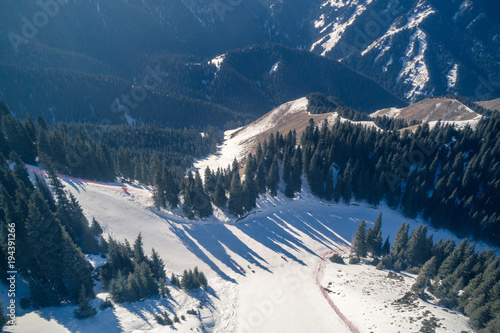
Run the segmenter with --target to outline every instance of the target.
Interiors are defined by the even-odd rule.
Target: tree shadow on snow
[[[182,227],[178,227],[174,224],[170,222],[171,229],[174,234],[183,242],[184,246],[201,260],[204,262],[215,272],[222,278],[226,280],[231,282],[236,283],[236,281],[225,273],[206,255],[194,241],[190,238],[186,232]]]

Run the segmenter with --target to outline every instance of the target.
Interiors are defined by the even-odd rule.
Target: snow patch
[[[417,28],[414,34],[410,37],[410,41],[406,50],[406,56],[400,59],[403,63],[402,69],[397,77],[396,82],[403,81],[409,88],[409,90],[405,92],[405,98],[409,99],[413,102],[418,96],[422,95],[426,84],[429,80],[429,75],[425,60],[425,53],[427,46],[426,34],[421,29]],[[413,54],[415,53],[416,48],[418,48],[414,57]]]
[[[456,85],[458,73],[458,64],[455,64],[451,70],[448,73],[446,77],[447,79],[448,91],[453,89]]]
[[[376,40],[361,53],[362,57],[373,49],[382,49],[381,55],[380,53],[378,57],[381,57],[392,45],[392,41],[393,35],[397,34],[404,30],[409,29],[413,29],[419,26],[426,18],[435,13],[435,11],[430,6],[426,5],[421,0],[415,8],[414,12],[408,19],[406,24],[402,27],[398,27],[397,23],[393,23],[387,32],[381,37]]]
[[[216,57],[207,63],[216,66],[217,70],[217,71],[221,69],[220,68],[226,56],[226,54],[223,54]]]
[[[280,66],[280,61],[279,61],[274,64],[269,72],[269,76],[270,75],[278,70],[279,64]]]
[[[354,23],[355,19],[359,16],[366,10],[366,6],[370,4],[373,0],[367,0],[365,5],[360,5],[357,0],[352,1],[348,5],[353,5],[358,4],[355,10],[353,15],[346,21],[342,23],[336,22],[333,23],[332,30],[327,36],[323,37],[319,40],[312,44],[310,51],[313,51],[318,45],[322,47],[324,51],[320,54],[323,56],[334,48],[341,38],[343,33],[348,27]],[[325,3],[320,7],[323,7],[329,4],[333,7],[340,7],[348,4],[341,1],[332,0]]]
[[[318,20],[314,21],[314,27],[317,29],[323,27],[325,24],[324,18],[325,20],[325,14],[321,14]]]

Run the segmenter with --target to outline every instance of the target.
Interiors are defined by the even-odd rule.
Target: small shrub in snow
[[[334,254],[331,258],[330,256],[330,261],[334,263],[343,264],[345,264],[344,260],[343,260],[342,256],[341,256],[338,254]]]
[[[180,321],[177,315],[175,315],[174,317],[174,321],[173,319],[174,323],[176,323],[180,322]]]
[[[169,325],[173,325],[173,321],[169,318],[168,314],[166,311],[161,315],[157,315],[156,314],[155,319],[158,323],[159,324],[164,326]]]
[[[360,263],[360,258],[356,256],[357,257],[353,257],[349,260],[349,264],[356,264]]]
[[[196,310],[192,309],[191,309],[187,311],[187,314],[193,315],[197,315],[197,314]]]
[[[184,315],[181,315],[181,320],[185,321],[186,319]]]
[[[109,297],[107,299],[100,304],[100,310],[104,310],[108,308],[110,308],[114,306],[112,302]]]

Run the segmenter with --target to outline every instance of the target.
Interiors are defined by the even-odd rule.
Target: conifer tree
[[[365,257],[367,253],[366,232],[366,223],[365,219],[362,219],[356,231],[354,243],[352,247],[352,251],[359,257]]]
[[[151,269],[153,276],[153,278],[160,281],[164,281],[166,277],[164,262],[163,261],[153,247],[150,263]]]
[[[173,176],[172,172],[169,170],[165,168],[164,171],[164,176],[163,176],[165,183],[165,196],[167,201],[172,209],[177,207],[179,203],[179,187]]]
[[[278,171],[276,159],[275,158],[270,167],[268,178],[267,186],[272,196],[276,196],[277,194],[279,179],[279,173]]]
[[[426,287],[428,287],[431,279],[435,277],[437,267],[436,266],[436,259],[437,258],[433,257],[427,261],[420,270],[416,281],[412,287],[412,290],[421,295],[424,293]]]
[[[243,213],[243,191],[239,174],[238,170],[236,169],[232,176],[230,192],[229,201],[228,206],[229,212],[237,216],[241,216]]]
[[[390,247],[389,236],[388,236],[385,241],[382,247],[381,254],[382,256],[386,256],[389,255],[390,251]]]
[[[292,160],[293,171],[292,174],[293,191],[296,192],[300,192],[301,190],[302,161],[302,152],[300,146],[298,146],[295,150]]]
[[[348,162],[342,175],[341,182],[341,195],[345,203],[349,203],[351,201],[352,193],[352,181],[351,166],[350,162]]]
[[[406,252],[408,240],[409,224],[410,223],[403,222],[403,223],[399,228],[396,235],[394,243],[392,247],[391,253],[394,258],[402,262],[406,262]]]
[[[367,244],[368,252],[372,253],[372,255],[376,257],[380,255],[381,254],[382,246],[382,235],[381,231],[382,221],[382,213],[379,213],[379,214],[374,224],[374,226],[367,231]]]
[[[259,194],[262,194],[266,192],[266,173],[264,163],[263,161],[260,161],[258,165],[256,177],[256,183],[257,189]]]
[[[215,204],[219,207],[223,207],[226,205],[227,201],[226,193],[224,186],[224,182],[223,177],[219,174],[217,178],[217,182],[216,183],[214,196],[213,200]]]
[[[420,224],[411,234],[408,241],[407,246],[407,257],[408,263],[412,266],[422,265],[424,263],[429,259],[425,256],[430,252],[427,248],[428,246],[426,235],[427,231],[427,227],[423,227]]]
[[[325,195],[325,199],[330,202],[333,198],[334,191],[333,174],[333,165],[331,165],[326,175]]]
[[[90,229],[91,233],[95,236],[99,236],[102,235],[103,231],[102,227],[100,225],[94,217],[92,220],[92,223]]]
[[[143,246],[142,236],[141,233],[139,233],[134,243],[133,248],[133,253],[134,261],[139,264],[147,260],[147,259],[144,253]]]
[[[90,304],[90,298],[89,298],[84,285],[82,285],[80,295],[78,301],[78,309],[74,310],[74,314],[77,319],[84,319],[91,318],[95,316],[97,312],[95,308]]]

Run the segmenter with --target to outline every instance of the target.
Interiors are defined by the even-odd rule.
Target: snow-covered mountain
[[[373,78],[399,95],[411,101],[417,101],[428,96],[456,93],[475,99],[484,99],[489,96],[498,96],[500,81],[500,64],[499,59],[500,37],[500,25],[495,15],[500,9],[497,2],[468,0],[452,1],[422,0],[406,1],[390,0],[330,0],[318,2],[313,10],[311,50],[322,55],[338,59]]]

